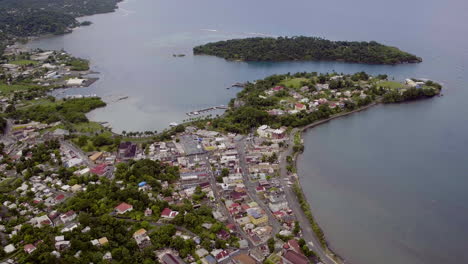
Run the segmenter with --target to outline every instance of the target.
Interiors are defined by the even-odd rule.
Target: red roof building
[[[296,103],[295,106],[295,110],[301,111],[302,110],[306,110],[306,106],[305,105],[300,103]]]
[[[161,216],[161,217],[166,218],[167,218],[171,219],[176,217],[176,216],[180,213],[176,211],[172,211],[170,208],[166,208],[162,211]]]
[[[107,170],[107,164],[103,164],[105,163],[101,164],[91,169],[90,172],[99,176],[102,176],[106,174]]]
[[[295,252],[296,251],[290,250],[288,250],[282,255],[283,263],[288,264],[308,264],[310,263],[308,259],[304,256]]]
[[[59,194],[61,195],[56,196],[55,200],[58,202],[62,201],[65,197],[65,195],[63,194]]]
[[[133,210],[133,206],[124,202],[120,204],[116,207],[115,206],[115,211],[119,214],[125,214],[125,213]]]
[[[282,86],[276,86],[271,89],[274,91],[279,91],[284,89],[284,87]]]
[[[36,248],[33,244],[28,244],[24,246],[24,251],[29,254],[30,254],[37,249]]]

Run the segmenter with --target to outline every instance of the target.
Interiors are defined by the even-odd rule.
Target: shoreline
[[[306,211],[302,210],[297,210],[299,211],[294,213],[299,216],[298,219],[301,223],[301,229],[304,235],[306,228],[312,228],[312,231],[314,240],[319,242],[318,248],[322,249],[324,255],[334,263],[339,264],[349,263],[342,256],[335,252],[327,241],[325,232],[322,231],[326,244],[325,246],[321,245],[319,235],[313,230],[313,226],[315,225],[322,230],[319,223],[316,221],[311,209],[310,202],[304,194],[304,191],[301,186],[300,175],[296,172],[297,177],[294,181],[294,185],[298,187],[299,194],[293,189],[293,202],[300,205],[300,198],[297,196],[301,195],[305,200],[312,218],[312,220],[306,216]],[[321,125],[330,121],[369,109],[380,104],[381,104],[380,100],[355,110],[335,115],[323,120],[317,121],[302,127],[293,129],[290,133],[290,139],[287,149],[280,153],[281,159],[284,160],[288,154],[292,154],[293,162],[293,166],[297,169],[298,157],[303,153],[292,153],[293,141],[290,140],[294,137],[295,133],[300,133],[301,137],[308,129]],[[286,172],[286,164],[284,161],[280,163],[281,177],[288,175],[283,173]],[[304,218],[308,222],[304,224]]]

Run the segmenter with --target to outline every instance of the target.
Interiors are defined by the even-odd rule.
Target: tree
[[[273,253],[275,249],[275,241],[273,237],[270,237],[267,242],[267,243],[270,253]]]
[[[223,168],[221,172],[221,176],[223,177],[227,177],[228,176],[230,172],[228,168]]]

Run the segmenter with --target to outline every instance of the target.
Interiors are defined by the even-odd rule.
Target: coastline
[[[300,197],[297,196],[301,195],[304,198],[311,216],[307,216],[305,210],[296,210],[295,214],[300,222],[302,231],[304,236],[310,235],[312,234],[314,242],[318,243],[317,247],[314,248],[317,255],[323,259],[325,256],[329,261],[325,261],[329,263],[343,264],[348,262],[344,258],[334,251],[332,250],[330,245],[326,239],[326,235],[321,230],[319,223],[315,219],[311,211],[310,203],[304,195],[304,191],[301,186],[300,181],[300,175],[296,174],[297,176],[294,183],[294,187],[288,188],[289,196],[293,197],[290,202],[296,206],[301,204]],[[300,133],[301,136],[306,131],[311,128],[315,127],[330,121],[336,119],[360,112],[381,104],[380,100],[355,110],[335,115],[323,120],[317,121],[302,127],[293,129],[290,133],[290,137],[287,149],[280,153],[280,166],[281,176],[283,180],[288,177],[286,166],[287,162],[285,161],[287,156],[292,154],[293,161],[293,165],[296,169],[298,156],[302,153],[293,153],[292,149],[294,144],[292,139],[296,133]],[[313,229],[314,224],[319,227],[326,242],[323,246],[318,235]],[[299,193],[292,189],[297,186]]]

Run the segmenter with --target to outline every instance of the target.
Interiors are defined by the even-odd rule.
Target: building
[[[267,223],[268,223],[268,216],[262,212],[260,212],[259,208],[249,208],[247,211],[250,221],[255,225],[263,225]]]
[[[137,146],[137,145],[131,142],[123,142],[119,144],[118,157],[123,160],[128,160],[132,159],[136,156]]]
[[[285,250],[284,254],[281,257],[283,261],[284,264],[308,264],[309,262],[309,261],[306,257],[301,254],[298,253],[293,250]]]
[[[64,223],[67,223],[73,220],[77,217],[76,213],[72,210],[69,211],[59,216],[60,220]]]
[[[115,208],[116,213],[119,214],[124,214],[133,210],[133,206],[124,202],[120,204],[116,207]]]
[[[133,237],[135,240],[139,248],[141,249],[151,245],[151,241],[149,236],[148,235],[146,230],[144,229],[140,229],[136,231],[135,231],[133,235]]]
[[[307,109],[305,105],[301,103],[297,103],[296,102],[295,107],[294,109],[298,111],[306,110]]]
[[[88,158],[93,162],[96,162],[102,158],[103,156],[103,152],[97,152],[95,153]]]
[[[166,208],[162,211],[161,216],[162,218],[171,219],[175,218],[175,217],[180,213],[176,211],[172,211],[170,208]]]
[[[86,80],[87,79],[72,78],[67,80],[67,85],[70,86],[81,86],[85,84]]]
[[[108,171],[108,165],[104,163],[102,164],[101,164],[91,169],[90,172],[99,176],[104,176]]]
[[[36,250],[36,247],[32,244],[26,244],[24,247],[24,251],[29,254],[30,254]]]
[[[98,240],[98,241],[101,246],[107,244],[109,242],[107,238],[108,237],[103,237],[99,239]]]

